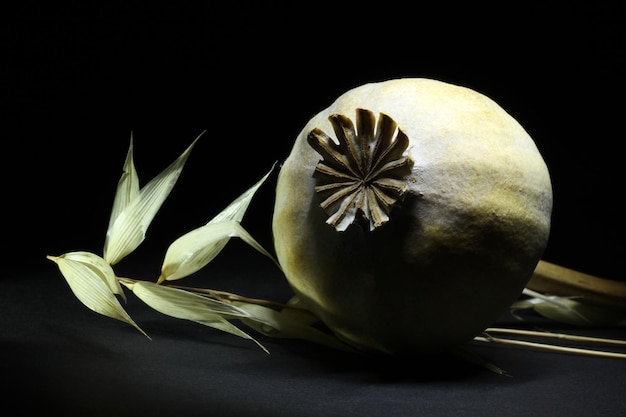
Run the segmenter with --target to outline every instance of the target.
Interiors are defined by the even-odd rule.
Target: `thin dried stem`
[[[484,332],[483,335],[474,338],[475,341],[510,345],[528,347],[536,349],[559,352],[606,358],[622,359],[626,359],[626,354],[620,353],[572,347],[549,344],[526,341],[494,337]]]
[[[615,345],[626,346],[626,340],[592,337],[559,333],[555,333],[547,331],[537,331],[517,329],[499,328],[489,328],[484,331],[487,333],[501,333],[537,337],[558,338],[556,339],[605,344],[611,344]]]
[[[174,285],[169,284],[169,286],[187,291],[210,296],[211,297],[223,302],[231,303],[236,301],[259,305],[279,310],[287,308],[304,311],[308,311],[301,308],[290,306],[290,305],[274,301],[262,299],[248,297],[224,291],[203,288]]]

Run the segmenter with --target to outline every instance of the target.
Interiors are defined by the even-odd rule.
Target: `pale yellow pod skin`
[[[407,78],[362,85],[347,92],[309,121],[298,136],[279,173],[273,219],[274,242],[278,259],[293,290],[340,338],[361,349],[397,354],[454,347],[470,340],[500,317],[519,295],[530,278],[547,244],[552,206],[552,188],[548,169],[533,140],[519,123],[491,99],[471,89],[431,79]],[[354,120],[357,107],[389,115],[410,140],[408,153],[413,162],[404,199],[394,208],[387,223],[371,232],[354,223],[341,233],[326,223],[327,216],[315,191],[316,180],[312,175],[321,157],[307,142],[307,135],[316,127],[335,138],[329,119],[331,114],[341,114]]]

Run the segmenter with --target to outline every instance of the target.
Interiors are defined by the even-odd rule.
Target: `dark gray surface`
[[[332,351],[303,342],[259,338],[272,354],[265,354],[251,342],[198,325],[158,314],[129,293],[128,310],[137,323],[152,337],[151,341],[126,324],[93,313],[76,300],[53,263],[48,271],[18,275],[0,283],[1,370],[5,382],[1,402],[19,416],[28,412],[88,416],[166,415],[187,416],[412,416],[416,415],[437,416],[616,416],[626,414],[626,397],[622,394],[626,381],[626,361],[585,357],[474,343],[469,345],[469,350],[509,372],[512,376],[501,376],[483,368],[445,356],[397,360],[365,358]],[[224,288],[229,281],[240,290],[247,286],[252,293],[280,299],[289,293],[270,266],[262,264],[210,270],[212,277],[202,276],[208,287]],[[574,330],[580,333],[626,338],[624,329]],[[505,314],[500,325],[520,325]]]

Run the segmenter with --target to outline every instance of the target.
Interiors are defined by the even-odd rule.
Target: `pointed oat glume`
[[[369,230],[373,230],[388,222],[390,213],[395,204],[402,199],[407,189],[407,179],[411,172],[412,161],[405,153],[409,144],[409,139],[393,119],[381,112],[377,121],[373,111],[357,108],[355,124],[347,116],[336,114],[329,117],[336,137],[336,141],[318,128],[313,129],[307,137],[309,145],[323,157],[316,166],[313,176],[317,179],[316,192],[321,200],[320,205],[329,217],[325,222],[331,225],[338,231],[345,231],[354,221],[365,221],[369,226]]]

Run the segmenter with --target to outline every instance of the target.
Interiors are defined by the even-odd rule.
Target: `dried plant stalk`
[[[617,359],[626,359],[626,353],[621,353],[574,347],[564,346],[552,344],[532,342],[524,340],[510,339],[491,336],[489,333],[485,332],[482,336],[477,336],[474,340],[482,342],[488,342],[511,345],[564,353],[577,354],[581,355]]]
[[[566,296],[574,296],[581,297],[581,301],[626,312],[626,282],[620,282],[599,277],[584,273],[548,262],[541,260],[538,264],[531,279],[527,285],[527,288],[544,293]]]
[[[626,346],[626,340],[593,337],[569,334],[544,331],[536,331],[519,329],[505,328],[499,328],[493,327],[485,330],[486,333],[499,333],[517,335],[536,337],[553,338],[564,340],[576,341],[603,344]]]

